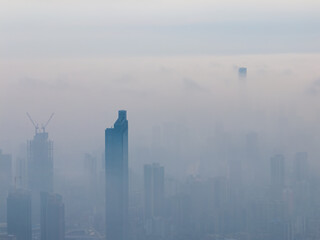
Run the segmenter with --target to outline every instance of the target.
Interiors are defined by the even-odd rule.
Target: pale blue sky
[[[320,51],[320,2],[315,0],[283,1],[268,0],[255,1],[251,0],[238,1],[197,1],[191,0],[183,1],[179,0],[171,1],[140,1],[136,0],[124,1],[72,1],[6,1],[2,0],[0,9],[1,57],[100,57],[112,55],[138,55],[216,54],[285,53],[311,53]]]

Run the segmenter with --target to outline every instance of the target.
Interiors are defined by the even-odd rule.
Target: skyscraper
[[[240,78],[246,78],[247,74],[247,68],[245,67],[240,67],[238,70],[239,79]]]
[[[277,200],[281,199],[285,184],[285,160],[283,155],[279,154],[273,156],[270,160],[271,180],[271,195],[270,195],[273,199]]]
[[[52,150],[53,146],[53,142],[48,139],[48,134],[44,128],[40,132],[36,127],[36,131],[33,140],[29,141],[28,142],[27,170],[28,174],[28,187],[32,192],[32,208],[33,222],[36,224],[40,222],[40,191],[49,192],[53,192],[53,154]]]
[[[64,209],[64,204],[62,200],[62,196],[58,194],[49,193],[45,192],[41,192],[41,240],[64,240],[65,232]]]
[[[114,128],[107,128],[105,131],[105,163],[106,185],[106,240],[127,240],[128,228],[128,123],[125,110],[120,110],[118,113],[118,118],[114,124]]]
[[[164,167],[156,163],[152,164],[148,164],[144,165],[144,199],[145,219],[149,219],[153,217],[157,217],[162,216],[163,212],[164,202]]]
[[[5,222],[6,216],[6,199],[8,195],[9,190],[12,184],[12,158],[10,154],[3,154],[1,150],[0,151],[0,222]]]
[[[53,142],[48,139],[48,133],[44,131],[36,131],[33,140],[28,142],[28,185],[31,190],[39,192],[41,191],[52,192],[53,190],[53,155],[52,150],[53,146]]]
[[[283,188],[285,183],[285,169],[284,156],[280,154],[277,154],[270,159],[271,175],[271,185],[275,187]]]
[[[17,240],[32,240],[32,232],[31,201],[31,196],[30,192],[22,189],[18,189],[20,190],[15,190],[9,193],[7,200],[7,230],[8,234],[16,236]]]
[[[302,181],[307,180],[308,176],[308,156],[307,152],[297,152],[295,156],[294,163],[294,180],[297,181]]]

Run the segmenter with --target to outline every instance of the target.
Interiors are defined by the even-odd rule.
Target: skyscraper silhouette
[[[41,192],[41,240],[64,240],[65,231],[64,208],[64,204],[62,200],[62,196],[58,194],[49,193],[45,192]]]
[[[34,136],[33,140],[28,142],[28,185],[31,190],[41,192],[39,191],[53,192],[53,159],[52,152],[53,142],[48,139],[48,132],[42,132],[38,131]]]
[[[294,180],[297,181],[302,181],[307,180],[308,176],[308,156],[307,152],[298,152],[295,154],[294,165]]]
[[[31,196],[30,192],[25,190],[20,189],[16,190],[10,192],[7,199],[7,233],[16,236],[17,240],[32,240],[32,234],[31,201]]]
[[[0,151],[0,222],[5,222],[6,216],[6,199],[12,183],[12,158],[10,154],[3,154],[1,149]]]
[[[28,156],[27,160],[28,180],[28,187],[32,192],[32,215],[33,223],[38,224],[40,221],[40,192],[53,192],[53,155],[52,150],[53,146],[53,142],[48,139],[48,134],[44,128],[41,132],[37,127],[33,140],[28,141]]]
[[[106,240],[127,240],[128,228],[128,123],[125,110],[120,110],[118,114],[118,118],[114,124],[114,128],[107,128],[105,131],[105,162],[106,184]]]
[[[145,216],[146,220],[155,217],[159,217],[163,215],[164,211],[163,206],[164,208],[164,167],[163,167],[156,163],[152,164],[148,164],[144,165],[144,202]]]
[[[270,160],[271,179],[271,185],[282,189],[284,187],[285,181],[285,167],[284,156],[280,154],[276,154],[278,155],[273,156]]]
[[[271,197],[272,197],[277,200],[281,199],[283,190],[285,185],[285,159],[283,155],[282,154],[278,154],[271,157],[270,161],[271,185]]]

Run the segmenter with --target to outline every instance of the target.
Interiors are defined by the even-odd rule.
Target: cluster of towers
[[[27,161],[17,160],[18,172],[20,176],[15,177],[14,187],[12,187],[12,164],[11,155],[7,155],[0,153],[1,166],[0,173],[1,194],[0,198],[1,214],[2,220],[7,222],[7,235],[1,235],[0,239],[30,240],[34,239],[49,240],[65,240],[65,210],[62,196],[54,192],[53,142],[48,138],[48,134],[45,129],[46,123],[41,129],[28,115],[35,128],[35,134],[32,140],[28,141],[27,152]],[[105,156],[106,188],[106,211],[105,218],[107,239],[127,239],[128,227],[128,124],[126,116],[126,111],[119,111],[119,116],[113,127],[105,130]]]
[[[53,178],[53,143],[49,138],[44,126],[41,129],[32,121],[35,127],[35,134],[32,140],[28,141],[27,152],[27,161],[19,160],[17,163],[19,171],[17,171],[20,175],[15,177],[13,188],[10,181],[7,182],[8,192],[6,208],[7,232],[9,236],[15,236],[16,240],[29,240],[33,239],[50,240],[64,240],[64,204],[62,198],[59,194],[54,193]],[[1,206],[5,206],[2,201]],[[36,233],[32,234],[33,230]],[[10,163],[11,166],[11,158]]]

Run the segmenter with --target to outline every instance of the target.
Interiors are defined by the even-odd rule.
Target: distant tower
[[[32,240],[32,232],[31,201],[31,193],[25,190],[19,189],[20,190],[15,190],[9,193],[7,200],[7,230],[8,234],[16,236],[17,240]]]
[[[41,230],[41,240],[64,240],[65,232],[64,207],[64,204],[62,200],[62,196],[58,194],[49,193],[45,192],[41,192],[41,224],[40,222]]]
[[[113,128],[107,128],[105,131],[105,163],[106,185],[106,240],[127,240],[128,228],[128,123],[126,115],[126,111],[122,110],[118,114],[118,118],[115,123]]]
[[[96,157],[90,154],[86,153],[84,159],[84,169],[87,185],[90,189],[90,192],[91,196],[95,198],[97,193],[98,176],[97,165],[97,161]]]
[[[277,154],[270,159],[271,181],[271,189],[275,197],[280,197],[284,187],[285,183],[285,160],[283,155],[279,154]]]
[[[163,216],[164,208],[164,167],[156,163],[144,165],[144,197],[145,219],[151,219],[154,217],[158,217]]]
[[[27,154],[27,160],[28,188],[32,191],[33,217],[33,223],[39,223],[40,219],[40,192],[53,192],[53,142],[48,139],[48,134],[45,129],[53,115],[53,113],[47,122],[47,123],[40,128],[34,122],[31,118],[29,114],[27,114],[29,118],[33,124],[35,128],[35,134],[32,140],[28,141]]]
[[[5,222],[6,216],[6,199],[8,195],[10,187],[11,187],[12,183],[12,159],[11,155],[7,154],[3,154],[1,150],[0,151],[0,222]]]
[[[53,142],[48,139],[48,132],[37,132],[32,140],[28,142],[28,185],[31,190],[39,192],[42,191],[53,192],[53,155],[52,151],[53,147]]]
[[[27,188],[27,163],[26,158],[17,157],[15,163],[15,174],[14,183],[16,187]]]
[[[294,161],[294,180],[297,181],[304,181],[308,179],[308,156],[307,152],[299,152],[297,153],[296,153]]]
[[[251,163],[255,163],[259,162],[259,151],[258,134],[255,132],[251,132],[246,135],[246,154],[247,160]]]
[[[247,76],[247,68],[245,67],[240,67],[238,70],[239,79],[240,78],[246,78]]]

